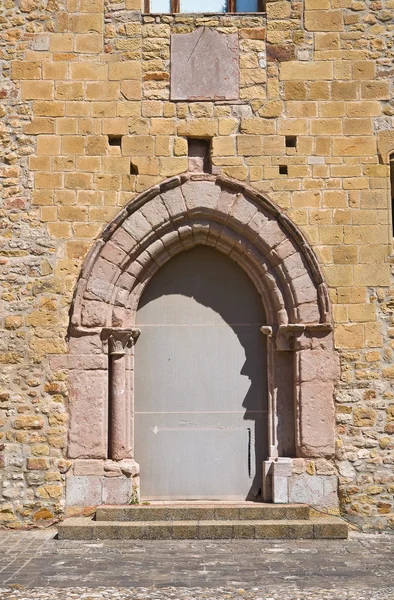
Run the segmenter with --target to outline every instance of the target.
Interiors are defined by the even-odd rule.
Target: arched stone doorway
[[[145,289],[156,273],[173,257],[198,246],[210,247],[225,255],[245,272],[259,294],[266,320],[260,331],[267,341],[268,439],[267,461],[255,467],[263,470],[264,498],[283,502],[300,500],[307,482],[295,477],[294,458],[332,458],[334,451],[334,422],[333,387],[338,374],[338,361],[333,349],[331,320],[327,290],[316,259],[305,239],[291,221],[270,202],[255,191],[228,178],[205,175],[184,175],[165,182],[140,195],[108,226],[87,257],[78,284],[73,304],[69,336],[70,348],[70,425],[68,456],[76,462],[67,479],[66,497],[69,504],[113,502],[127,502],[139,494],[139,468],[134,449],[134,347],[140,333],[136,325],[137,309]],[[317,504],[336,493],[336,477],[324,475],[315,481],[310,491],[318,495]]]

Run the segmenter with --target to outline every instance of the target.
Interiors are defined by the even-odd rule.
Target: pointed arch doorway
[[[267,374],[266,339],[259,329],[266,321],[260,296],[245,272],[231,259],[214,249],[203,245],[173,257],[152,279],[143,293],[138,307],[136,323],[141,333],[135,352],[135,452],[144,475],[141,479],[141,496],[143,500],[237,500],[254,499],[261,495],[261,464],[268,454],[267,431]]]

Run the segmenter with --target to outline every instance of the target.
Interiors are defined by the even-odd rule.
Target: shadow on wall
[[[256,470],[249,465],[251,478],[247,499],[255,499],[261,488],[261,466],[267,455],[267,375],[266,340],[259,328],[266,322],[261,299],[253,284],[241,268],[228,257],[211,248],[200,246],[176,256],[163,266],[151,280],[142,296],[137,313],[137,326],[143,331],[136,349],[136,362],[139,352],[145,352],[143,344],[144,333],[151,328],[160,328],[161,342],[169,347],[160,349],[159,362],[165,352],[184,367],[181,371],[171,364],[169,372],[178,379],[174,382],[169,380],[168,370],[163,374],[155,363],[154,352],[145,371],[145,378],[164,378],[151,386],[158,386],[151,394],[139,392],[136,382],[136,412],[141,409],[141,394],[150,406],[144,406],[144,410],[159,410],[154,404],[159,396],[164,403],[164,410],[182,412],[187,408],[204,412],[217,412],[217,425],[220,426],[221,413],[240,412],[240,426],[250,430],[250,462],[256,464]],[[176,343],[170,334],[163,334],[164,328],[175,330]],[[161,387],[170,387],[167,400],[162,400],[167,394]],[[146,396],[152,396],[152,401],[146,400]],[[229,456],[229,460],[238,458]]]

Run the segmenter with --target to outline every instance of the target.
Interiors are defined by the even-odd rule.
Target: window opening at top
[[[145,12],[149,13],[202,13],[249,12],[263,12],[263,0],[200,0],[197,2],[194,0],[145,0]]]

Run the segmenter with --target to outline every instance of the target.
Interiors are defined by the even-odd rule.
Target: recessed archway
[[[302,234],[276,206],[252,189],[228,178],[205,175],[186,175],[174,178],[145,192],[131,202],[107,228],[86,259],[77,288],[72,309],[69,337],[72,369],[70,376],[70,412],[71,422],[68,450],[70,458],[122,461],[138,459],[134,454],[134,344],[139,334],[136,328],[136,313],[143,292],[158,270],[174,256],[197,246],[208,246],[225,255],[243,269],[259,294],[266,321],[260,331],[267,336],[268,424],[268,455],[271,460],[277,457],[331,457],[334,452],[334,420],[333,386],[338,374],[338,361],[333,349],[328,293],[316,257]],[[93,398],[90,385],[93,376],[97,390]],[[292,432],[290,436],[288,424],[292,412]]]

